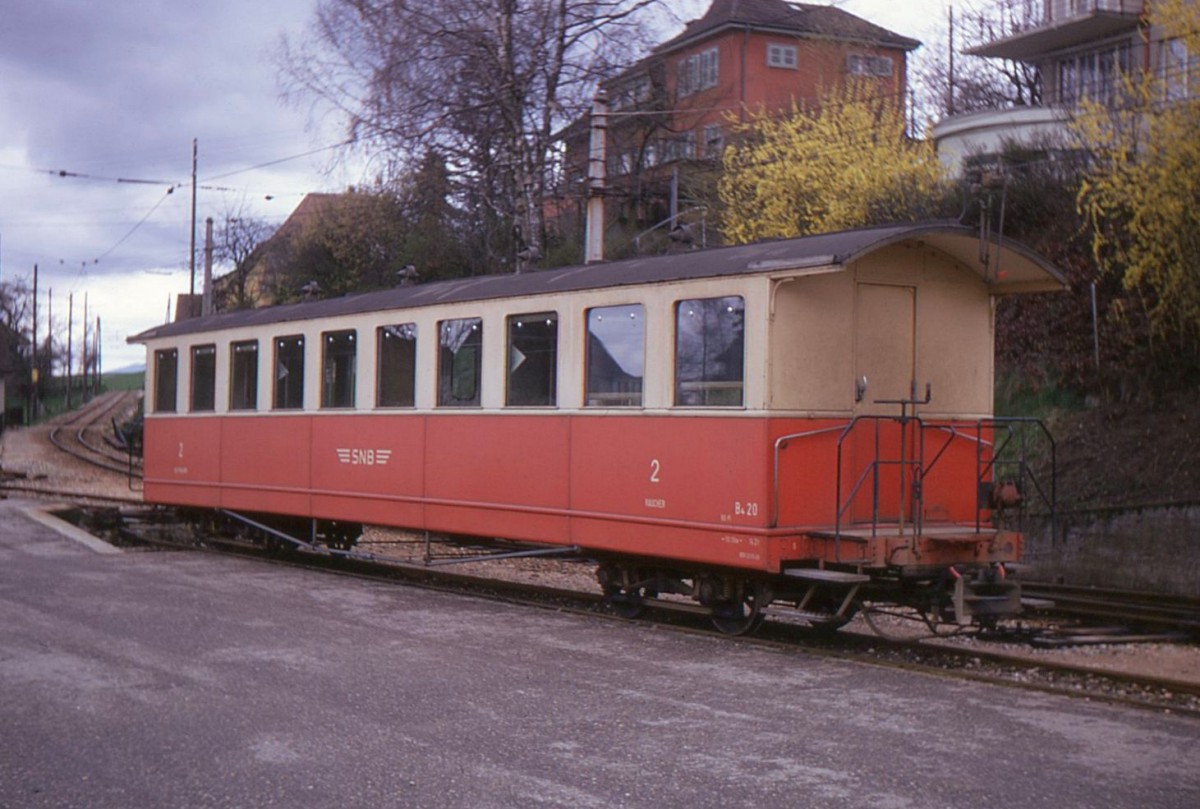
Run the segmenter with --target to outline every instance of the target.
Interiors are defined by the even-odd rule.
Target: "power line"
[[[134,234],[173,193],[176,188],[170,187],[166,192],[134,226],[120,239],[111,247],[95,259],[92,263],[97,263],[111,254]]]
[[[354,137],[302,153],[270,161],[253,166],[205,178],[204,183],[276,165],[349,145],[355,142]]]

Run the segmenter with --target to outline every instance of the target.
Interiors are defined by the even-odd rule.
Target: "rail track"
[[[121,453],[105,443],[98,443],[94,438],[98,430],[107,429],[113,418],[126,415],[135,409],[141,393],[136,391],[111,391],[100,395],[78,410],[71,413],[49,431],[48,440],[61,451],[85,463],[107,470],[136,477],[141,477],[141,460],[128,453]]]
[[[4,468],[0,470],[0,492],[72,502],[138,504],[142,503],[138,485],[141,475],[140,460],[106,443],[104,438],[114,419],[120,420],[135,411],[141,391],[115,391],[103,394],[76,410],[60,416],[48,423],[13,431],[5,436]]]
[[[1200,636],[1200,598],[1138,591],[1099,588],[1043,582],[1029,581],[1022,584],[1023,597],[1052,602],[1045,610],[1048,614],[1070,617],[1091,622],[1106,621],[1141,628],[1188,632]]]
[[[1200,716],[1200,680],[1184,680],[1103,670],[1072,659],[1049,656],[1029,657],[1028,644],[1010,637],[1007,643],[990,644],[984,636],[969,637],[963,646],[943,637],[892,637],[852,628],[837,633],[817,632],[801,622],[774,615],[758,635],[730,642],[751,643],[785,651],[795,651],[999,684],[1036,691],[1097,699]],[[615,620],[630,620],[614,614],[598,593],[541,584],[533,581],[477,575],[378,554],[313,546],[281,554],[277,543],[271,551],[249,540],[192,531],[183,540],[161,530],[169,517],[156,510],[112,529],[121,541],[178,549],[202,549],[246,555],[275,564],[296,565],[376,580],[401,581],[408,585]],[[656,600],[646,614],[653,627],[669,631],[713,635],[711,626],[692,604]]]

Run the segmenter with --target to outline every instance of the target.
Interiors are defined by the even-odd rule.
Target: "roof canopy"
[[[142,343],[163,337],[396,309],[689,280],[754,275],[785,277],[818,271],[837,272],[849,268],[857,260],[882,249],[902,244],[926,245],[943,253],[980,275],[994,295],[1062,290],[1066,283],[1061,273],[1037,253],[1011,240],[990,242],[983,251],[978,231],[951,223],[923,223],[886,226],[742,245],[517,274],[479,276],[349,295],[340,298],[226,313],[165,324],[129,337],[129,343]],[[981,252],[989,256],[986,267],[981,261]]]

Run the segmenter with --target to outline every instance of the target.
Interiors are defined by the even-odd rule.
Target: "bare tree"
[[[18,392],[25,398],[31,391],[30,373],[32,357],[32,345],[30,331],[30,313],[32,302],[31,290],[24,280],[19,279],[12,281],[0,281],[0,373],[9,377],[14,383],[9,392]],[[3,424],[4,403],[0,401],[0,425]]]
[[[32,295],[26,282],[22,278],[17,280],[0,282],[0,327],[15,335],[22,335],[21,343],[25,343],[24,330],[28,328],[29,313],[31,308]]]
[[[663,0],[322,0],[306,42],[284,41],[279,57],[288,96],[329,106],[344,118],[351,141],[385,159],[395,176],[412,169],[430,147],[439,151],[452,169],[461,205],[471,219],[493,267],[500,260],[514,260],[522,247],[536,255],[541,244],[543,195],[554,129],[581,113],[597,78],[615,62],[624,61],[643,44],[640,25],[643,14]]]
[[[919,90],[918,107],[926,117],[937,119],[950,115],[1018,106],[1039,106],[1042,100],[1042,78],[1035,65],[1010,59],[990,58],[969,55],[969,50],[1019,33],[1039,23],[1042,4],[1028,0],[965,0],[954,7],[952,28],[949,19],[941,37],[918,57],[916,71]]]
[[[251,270],[258,261],[263,247],[276,228],[264,220],[247,215],[242,205],[226,210],[217,238],[214,255],[214,260],[223,265],[230,266],[228,285],[224,287],[226,298],[224,309],[243,309],[254,305],[247,293],[247,281]]]

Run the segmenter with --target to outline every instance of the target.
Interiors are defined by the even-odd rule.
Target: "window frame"
[[[793,44],[774,42],[768,42],[766,48],[766,63],[768,67],[783,69],[798,70],[798,47]],[[781,55],[787,58],[776,58]]]
[[[481,317],[446,318],[438,321],[437,408],[478,408],[482,406],[483,335],[484,325]],[[447,328],[454,323],[470,324],[471,328],[455,349],[447,345]],[[472,349],[471,355],[463,353],[462,357],[473,356],[474,360],[471,369],[459,368],[460,352],[467,347]],[[459,384],[469,374],[472,386],[471,396],[461,396],[456,393]],[[478,337],[472,338],[473,333]]]
[[[177,347],[162,349],[156,349],[154,353],[154,413],[178,413],[178,361],[179,351]],[[169,377],[169,390],[166,382]]]
[[[1172,37],[1158,42],[1158,57],[1157,74],[1162,90],[1162,99],[1168,103],[1186,101],[1192,97],[1196,68],[1200,61],[1197,56],[1190,53],[1187,40],[1181,37]]]
[[[229,411],[258,411],[259,340],[249,340],[230,342],[229,397]],[[244,360],[239,363],[239,357],[245,358],[252,355],[252,364],[242,381],[238,374],[245,364]],[[238,393],[244,394],[245,402],[239,403]],[[248,384],[242,386],[244,380]]]
[[[189,412],[215,412],[216,406],[216,343],[190,346],[190,361]],[[201,381],[196,370],[202,366],[197,359],[201,356],[207,357],[207,391],[201,391],[207,393],[207,406],[203,407],[197,404],[198,381]]]
[[[357,329],[343,329],[321,332],[322,360],[322,388],[320,409],[352,409],[356,407],[357,391]],[[330,351],[336,341],[347,337],[350,350]],[[348,371],[343,363],[348,357]]]
[[[717,86],[720,81],[720,50],[718,46],[713,46],[683,58],[677,63],[677,96],[682,98]]]
[[[559,371],[559,314],[555,311],[542,311],[510,315],[506,317],[506,331],[505,406],[510,407],[557,407]],[[514,376],[519,367],[524,367],[524,360],[531,356],[523,353],[525,358],[514,367],[514,351],[520,351],[515,345],[518,331],[527,323],[549,328],[551,332],[550,360],[546,366],[549,378],[539,380],[544,382],[545,395],[538,397],[538,401],[514,401],[519,392],[514,387]]]
[[[376,329],[376,388],[375,407],[380,408],[411,408],[416,407],[418,331],[417,324],[412,322],[382,325]],[[402,403],[383,402],[385,391],[388,387],[385,383],[391,378],[391,374],[386,373],[385,362],[390,353],[383,349],[389,339],[395,339],[411,345],[408,352],[409,366],[409,384],[406,391],[407,395]],[[400,334],[391,334],[388,330],[398,330]]]
[[[703,298],[685,298],[675,302],[673,361],[674,380],[673,405],[682,408],[744,408],[746,400],[746,303],[743,295],[726,295]],[[693,317],[696,309],[700,310],[700,339],[705,349],[697,374],[684,374],[683,367],[684,352],[680,349],[693,338],[685,338],[683,326],[685,317]],[[709,343],[710,319],[713,314],[720,316],[722,308],[740,317],[739,332],[724,348],[718,343],[711,364],[707,349]],[[727,371],[723,374],[715,373],[716,362],[735,345],[741,345],[736,364],[737,380]],[[737,401],[710,401],[734,390],[737,392]],[[733,301],[737,301],[737,309],[729,309]]]
[[[305,362],[305,338],[303,334],[290,334],[272,338],[274,357],[272,382],[272,410],[304,410]],[[293,341],[298,351],[298,369],[292,368],[292,350],[282,354],[289,341]],[[297,384],[292,384],[293,372],[299,370]],[[280,368],[287,373],[280,374]]]
[[[584,309],[584,354],[585,358],[583,380],[584,389],[583,404],[584,408],[615,408],[628,409],[645,407],[645,378],[647,359],[647,320],[645,303],[633,303],[597,306]],[[640,323],[640,350],[641,376],[637,377],[627,372],[613,356],[606,343],[597,336],[595,344],[592,318],[594,313],[600,318],[605,312],[636,309]],[[604,348],[604,353],[617,369],[632,379],[637,379],[637,389],[627,391],[602,389],[593,385],[593,375],[599,355],[594,350],[597,345]]]
[[[703,127],[702,132],[704,153],[703,158],[709,160],[715,160],[720,158],[724,149],[724,130],[721,124],[718,123],[714,124],[708,124]]]
[[[895,76],[895,61],[894,57],[887,55],[852,53],[846,55],[846,71],[848,75],[855,76],[882,78]]]

